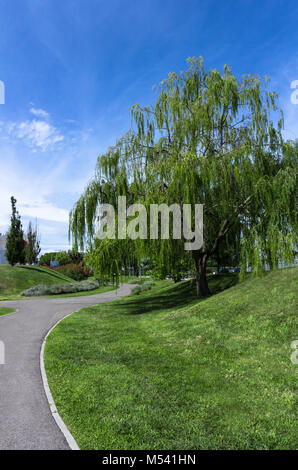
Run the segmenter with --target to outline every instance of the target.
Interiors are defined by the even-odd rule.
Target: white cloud
[[[50,221],[63,222],[67,223],[69,219],[69,211],[65,210],[45,201],[44,199],[40,198],[40,199],[29,204],[20,204],[19,209],[21,214],[28,217],[48,220]]]
[[[78,129],[75,133],[72,129],[62,133],[59,129],[42,119],[33,118],[28,120],[0,121],[0,232],[5,232],[9,226],[11,211],[10,199],[12,195],[17,199],[17,208],[22,218],[23,227],[26,231],[29,220],[35,222],[36,218],[41,238],[42,250],[69,248],[68,231],[69,211],[82,192],[86,183],[93,175],[99,144],[89,128],[85,130]]]
[[[44,110],[31,107],[29,112],[37,117],[35,118],[24,121],[14,122],[10,121],[6,122],[0,122],[0,132],[2,141],[11,141],[13,145],[17,139],[28,145],[35,152],[40,149],[43,153],[47,150],[52,150],[55,145],[65,140],[64,136],[58,128],[48,122],[49,114]]]
[[[1,147],[0,155],[5,155],[5,160],[1,160],[0,185],[0,226],[8,226],[11,212],[10,199],[12,195],[17,198],[17,208],[22,216],[64,223],[68,223],[69,212],[67,208],[63,207],[63,200],[59,203],[54,203],[49,199],[55,191],[57,180],[61,181],[61,177],[65,169],[65,162],[48,165],[42,169],[35,163],[35,167],[36,172],[32,173],[30,165],[26,165],[26,157],[23,163],[19,160],[17,151],[7,145]]]
[[[64,136],[60,134],[60,133],[55,127],[44,121],[37,120],[33,120],[20,123],[14,130],[16,130],[16,136],[20,139],[24,139],[30,146],[40,148],[43,152],[53,145],[64,140]]]
[[[48,119],[49,117],[49,113],[42,109],[38,109],[33,107],[31,109],[30,107],[30,112],[37,117],[44,118],[44,119]]]

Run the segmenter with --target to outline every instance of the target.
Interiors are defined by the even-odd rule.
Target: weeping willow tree
[[[245,273],[248,265],[258,274],[265,262],[276,267],[279,260],[291,261],[296,246],[297,226],[295,203],[297,168],[297,146],[282,141],[283,115],[277,104],[277,95],[269,90],[269,80],[250,75],[237,79],[226,65],[221,73],[216,70],[204,70],[203,59],[188,59],[188,70],[180,73],[171,73],[157,88],[158,95],[155,104],[144,107],[136,105],[131,108],[132,128],[117,141],[115,145],[98,158],[95,177],[76,204],[70,216],[70,229],[75,246],[90,242],[92,247],[91,254],[98,269],[113,272],[117,263],[122,264],[131,256],[150,256],[167,270],[183,260],[191,260],[195,268],[198,298],[210,295],[206,274],[207,260],[219,252],[227,237],[240,236],[241,274]],[[138,202],[149,208],[150,204],[190,204],[194,208],[195,204],[204,204],[203,246],[186,253],[183,240],[174,239],[171,231],[169,240],[107,240],[92,242],[94,234],[94,220],[97,206],[106,201],[116,206],[120,195],[126,195],[128,204]]]

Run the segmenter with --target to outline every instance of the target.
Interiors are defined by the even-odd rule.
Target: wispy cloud
[[[32,147],[37,147],[44,151],[55,144],[64,140],[64,136],[52,125],[44,121],[33,119],[35,120],[30,121],[22,122],[16,127],[16,135],[19,139],[23,139]]]
[[[35,151],[40,150],[43,152],[50,150],[57,144],[62,142],[65,138],[65,137],[59,129],[48,121],[50,114],[42,109],[31,108],[29,111],[37,117],[33,119],[11,122],[13,121],[3,122],[0,123],[0,131],[2,139],[7,141],[10,140],[14,141],[17,139],[21,141]]]
[[[31,112],[34,116],[46,119],[48,119],[50,115],[49,114],[49,113],[42,109],[38,109],[33,107],[31,108],[30,109],[30,114]]]

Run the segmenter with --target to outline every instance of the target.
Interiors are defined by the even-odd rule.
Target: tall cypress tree
[[[17,263],[24,264],[25,260],[25,246],[24,235],[21,222],[21,218],[16,208],[16,200],[12,195],[11,200],[12,212],[10,229],[7,235],[6,250],[6,257],[11,266],[13,266]]]
[[[38,238],[37,225],[34,231],[30,220],[27,233],[27,244],[25,250],[25,254],[26,262],[29,264],[34,264],[37,262],[37,258],[41,250],[40,245]]]

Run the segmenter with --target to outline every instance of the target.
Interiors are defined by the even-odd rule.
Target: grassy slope
[[[168,282],[159,285],[154,290],[118,301],[81,310],[60,323],[48,339],[46,347],[46,368],[51,389],[59,411],[82,449],[292,449],[296,447],[297,427],[294,410],[297,367],[290,362],[291,351],[290,344],[297,336],[295,309],[297,305],[297,292],[298,268],[270,273],[260,280],[251,279],[203,301],[195,301],[193,289],[188,282],[174,286]],[[235,277],[224,275],[212,281],[216,291]]]
[[[26,269],[19,267],[12,267],[8,265],[0,265],[0,300],[6,300],[21,298],[20,294],[24,290],[35,285],[40,284],[53,285],[51,284],[65,282],[67,281],[60,278],[62,277],[53,275],[52,272],[50,273],[33,269]]]
[[[28,269],[43,273],[45,273],[51,276],[53,276],[59,279],[61,283],[62,282],[73,282],[73,279],[57,271],[47,267],[39,266],[31,266],[27,265],[29,266],[20,266],[20,269]]]
[[[12,308],[0,307],[0,317],[8,314],[11,313],[15,312],[15,309]]]

